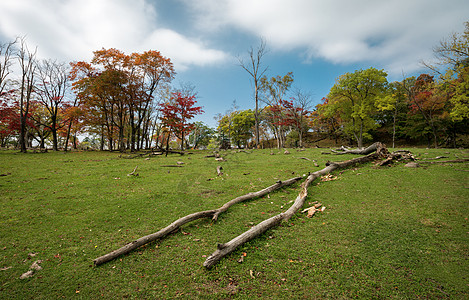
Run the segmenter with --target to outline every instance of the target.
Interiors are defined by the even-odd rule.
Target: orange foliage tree
[[[117,137],[117,147],[121,152],[128,148],[132,150],[139,149],[143,144],[144,134],[149,131],[142,126],[148,126],[149,108],[155,99],[155,94],[159,88],[173,79],[175,74],[174,68],[169,58],[163,57],[160,52],[152,50],[141,53],[134,53],[128,55],[116,49],[102,49],[94,52],[94,56],[90,63],[81,61],[72,63],[71,78],[74,82],[73,87],[82,106],[82,110],[85,115],[86,125],[100,134],[102,140],[108,139],[108,149],[113,150],[115,141]]]

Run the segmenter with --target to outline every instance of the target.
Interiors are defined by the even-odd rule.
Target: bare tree
[[[16,40],[14,41],[9,42],[2,44],[0,44],[0,96],[3,93],[6,86],[8,82],[7,78],[10,73],[10,68],[12,64],[12,55],[14,51],[14,45],[16,44]]]
[[[17,58],[19,62],[21,72],[20,85],[20,132],[20,136],[19,140],[21,152],[26,153],[27,149],[26,145],[27,143],[27,125],[30,103],[31,98],[35,82],[36,62],[36,55],[37,49],[35,49],[33,53],[29,50],[26,44],[25,37],[20,38],[20,48],[17,55]]]
[[[51,60],[43,60],[38,63],[38,72],[40,84],[37,85],[37,91],[36,91],[43,106],[46,110],[48,114],[48,122],[43,125],[50,129],[52,134],[53,146],[53,151],[58,151],[58,142],[57,131],[66,124],[60,124],[59,114],[63,108],[63,106],[66,102],[66,97],[70,87],[68,76],[68,69],[66,64]]]
[[[260,121],[259,112],[259,95],[260,81],[263,76],[267,70],[267,67],[263,68],[261,63],[262,59],[266,53],[266,43],[264,39],[261,39],[260,44],[257,49],[251,47],[248,52],[249,56],[249,60],[247,63],[240,58],[238,58],[239,64],[244,70],[248,72],[252,79],[254,86],[255,112],[254,111],[255,121],[255,135],[256,147],[259,148],[260,141],[259,134],[259,125]]]
[[[299,147],[303,147],[303,137],[305,133],[305,128],[307,132],[307,126],[305,125],[306,117],[310,112],[311,107],[312,103],[312,97],[311,93],[305,92],[299,89],[295,89],[295,96],[293,101],[293,105],[292,116],[294,119],[294,123],[299,135]]]

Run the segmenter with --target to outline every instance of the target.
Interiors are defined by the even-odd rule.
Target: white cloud
[[[158,18],[157,11],[145,0],[41,0],[1,0],[0,5],[0,35],[12,39],[18,36],[26,36],[30,47],[38,46],[38,56],[63,60],[87,60],[91,59],[93,51],[103,48],[116,48],[127,53],[138,52],[153,49],[161,51],[163,55],[170,58],[176,66],[176,71],[180,71],[194,65],[204,65],[218,63],[226,59],[228,55],[220,51],[208,48],[200,41],[186,37],[169,29],[159,28],[157,22]]]
[[[221,51],[212,49],[205,48],[202,42],[193,40],[190,40],[174,31],[167,29],[156,29],[146,39],[144,43],[146,49],[158,49],[164,56],[168,56],[171,58],[175,65],[176,70],[184,71],[191,65],[195,65],[202,66],[225,61],[228,57],[228,55]]]
[[[400,63],[403,70],[414,71],[418,66],[418,60],[430,57],[432,47],[441,39],[454,31],[461,31],[469,9],[468,0],[397,0],[387,1],[365,0],[246,0],[185,0],[186,4],[199,12],[198,24],[200,28],[205,30],[232,26],[254,35],[266,37],[270,48],[283,51],[298,50],[303,52],[307,58],[322,58],[335,63],[351,63],[369,61],[384,64],[395,70]]]

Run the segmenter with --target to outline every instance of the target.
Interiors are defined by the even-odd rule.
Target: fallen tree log
[[[216,221],[219,215],[229,209],[229,207],[238,203],[252,199],[261,197],[280,188],[293,184],[302,179],[302,177],[295,177],[284,181],[279,181],[272,185],[262,190],[256,192],[252,192],[236,198],[226,203],[221,207],[217,209],[198,212],[185,216],[175,221],[166,227],[157,232],[140,238],[127,244],[120,248],[102,256],[97,258],[93,261],[95,266],[98,266],[130,252],[150,242],[160,239],[177,230],[182,226],[190,222],[203,218],[212,218],[212,220]]]
[[[364,149],[353,149],[353,150],[346,148],[343,146],[339,149],[335,150],[331,149],[331,152],[336,155],[350,154],[354,154],[365,155],[369,154],[375,151],[377,151],[378,147],[383,147],[381,143],[377,142]]]
[[[444,161],[419,161],[420,163],[427,164],[436,164],[453,163],[462,163],[469,162],[469,159],[465,158],[467,159],[446,160]]]
[[[208,269],[212,267],[221,259],[232,252],[238,247],[264,233],[268,230],[278,225],[283,221],[288,221],[295,213],[299,211],[304,204],[308,193],[307,189],[312,182],[321,176],[328,174],[335,170],[348,167],[354,165],[368,162],[377,159],[383,153],[387,152],[386,148],[382,147],[381,143],[375,143],[376,145],[375,152],[365,156],[342,162],[329,162],[324,169],[311,173],[301,185],[301,190],[293,204],[288,210],[263,221],[226,243],[220,244],[217,245],[217,249],[207,258],[203,265]]]

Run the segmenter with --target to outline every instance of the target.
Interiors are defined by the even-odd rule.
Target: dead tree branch
[[[347,148],[343,146],[339,149],[335,150],[331,149],[331,153],[332,152],[336,155],[349,154],[353,154],[366,155],[378,150],[378,145],[381,145],[381,143],[377,142],[364,149],[354,149],[352,150]]]
[[[321,176],[328,174],[335,170],[371,161],[379,157],[385,148],[382,148],[382,145],[377,143],[375,150],[376,152],[363,157],[361,157],[343,162],[333,163],[335,162],[328,163],[324,169],[314,172],[307,177],[306,181],[302,183],[300,192],[293,204],[287,211],[279,214],[261,222],[245,232],[226,243],[222,244],[218,244],[217,249],[206,260],[203,265],[208,269],[212,267],[221,259],[232,252],[238,247],[264,233],[268,230],[278,225],[283,221],[288,221],[303,206],[308,193],[307,189],[312,182]]]
[[[229,209],[229,207],[241,202],[261,197],[282,187],[290,185],[302,179],[302,177],[296,177],[283,181],[279,181],[272,185],[262,190],[244,195],[231,200],[218,209],[198,212],[185,216],[175,221],[166,227],[157,232],[140,238],[116,250],[95,259],[93,264],[97,266],[112,260],[120,256],[128,253],[150,242],[163,238],[172,232],[174,232],[187,223],[203,218],[212,218],[212,220],[216,221],[219,215]]]
[[[138,167],[137,165],[132,172],[126,175],[129,176],[137,176],[140,174],[136,173],[135,173]]]

